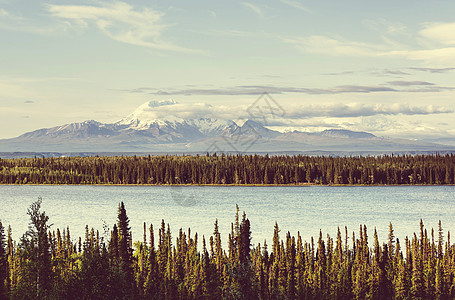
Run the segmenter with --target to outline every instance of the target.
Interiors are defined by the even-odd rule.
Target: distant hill
[[[376,138],[376,136],[370,133],[364,132],[353,131],[340,129],[329,129],[318,133],[314,133],[315,135],[331,137],[342,137],[359,139],[363,139]]]

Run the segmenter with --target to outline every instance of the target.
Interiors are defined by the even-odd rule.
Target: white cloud
[[[294,8],[310,13],[312,13],[312,11],[307,8],[300,3],[301,2],[290,0],[279,0],[283,3]]]
[[[247,7],[257,14],[258,16],[263,17],[264,15],[263,10],[258,6],[248,2],[242,2],[242,6],[243,5]]]
[[[271,125],[288,126],[292,126],[298,124],[302,121],[313,122],[319,118],[330,119],[337,119],[339,124],[349,119],[362,117],[381,116],[402,116],[433,115],[438,114],[453,113],[453,109],[447,107],[431,105],[414,106],[407,104],[398,103],[388,104],[375,104],[353,103],[344,104],[336,103],[321,105],[298,105],[282,107],[285,112],[284,116],[278,116],[275,110],[263,109],[261,111],[262,115],[257,118],[264,118],[271,121]],[[172,100],[164,101],[151,101],[140,106],[134,114],[141,114],[146,113],[150,118],[159,119],[168,119],[172,117],[184,119],[203,118],[209,117],[234,120],[244,118],[249,118],[247,113],[248,105],[231,106],[219,105],[210,105],[206,103],[178,103]]]
[[[304,52],[314,53],[338,56],[338,55],[357,56],[379,56],[378,48],[382,48],[380,45],[376,45],[346,40],[339,38],[333,38],[324,36],[315,35],[307,37],[299,37],[283,38],[284,42],[294,45],[298,49]]]
[[[393,35],[408,36],[409,34],[405,25],[397,22],[393,22],[389,20],[380,18],[382,19],[364,19],[362,22],[363,26],[378,33],[382,35]]]
[[[384,53],[384,56],[399,56],[407,58],[411,60],[418,60],[442,64],[440,65],[449,64],[455,64],[455,47],[447,47],[445,48],[441,48],[425,50],[405,50],[391,51],[387,53]]]
[[[428,138],[446,137],[454,136],[454,131],[449,129],[437,126],[432,122],[418,117],[410,116],[380,115],[369,116],[354,118],[319,117],[295,119],[289,119],[284,122],[279,122],[274,126],[269,128],[280,131],[289,131],[296,130],[306,132],[318,132],[323,130],[332,128],[359,131],[364,131],[372,133],[380,137],[388,137],[412,139],[419,138],[419,139]]]
[[[455,23],[427,23],[422,31],[420,31],[420,35],[424,37],[429,40],[437,42],[441,44],[448,45],[455,45]]]
[[[374,104],[352,103],[348,104],[332,103],[333,104],[319,105],[312,105],[296,106],[286,110],[286,116],[294,119],[298,118],[317,117],[342,118],[363,117],[367,116],[382,115],[425,115],[447,113],[452,113],[453,109],[441,106],[428,105],[424,106],[412,106],[408,104],[395,103],[393,104]]]
[[[381,37],[385,43],[379,44],[367,43],[349,40],[337,36],[331,37],[327,36],[317,35],[302,37],[289,37],[281,39],[285,42],[292,45],[303,52],[320,54],[334,56],[355,56],[393,58],[401,58],[411,60],[423,61],[442,65],[455,63],[455,43],[455,23],[431,23],[425,24],[425,28],[418,33],[424,41],[416,39],[404,45],[400,36],[409,36],[406,32],[406,28],[399,25],[392,25],[374,23],[370,21],[363,21],[369,27],[377,26],[373,29],[378,32],[382,25],[382,33]],[[415,41],[423,42],[419,48],[409,45]],[[396,39],[392,38],[394,35]]]
[[[377,57],[399,57],[411,60],[417,60],[441,64],[455,63],[455,47],[449,47],[430,49],[419,50],[411,49],[400,49],[396,50],[392,49],[387,49],[386,45],[371,44],[332,38],[323,36],[312,36],[305,38],[285,38],[284,41],[295,46],[295,47],[303,52],[321,54],[335,56],[354,56]]]
[[[201,53],[200,51],[192,49],[184,48],[162,40],[161,35],[166,26],[160,22],[164,14],[146,7],[141,10],[136,10],[129,4],[122,2],[115,3],[104,3],[100,6],[66,5],[48,5],[48,10],[54,17],[69,21],[73,27],[85,29],[92,25],[97,27],[103,33],[110,38],[117,41],[134,45],[146,47],[154,49],[194,53]]]
[[[410,139],[429,139],[429,140],[441,137],[449,138],[454,136],[451,131],[426,121],[421,119],[388,117],[380,116],[362,118],[359,122],[351,127],[354,130],[365,131],[373,133],[379,136]]]
[[[0,8],[0,17],[3,17],[9,19],[9,20],[18,21],[24,20],[24,18],[20,16],[7,11],[4,9]]]

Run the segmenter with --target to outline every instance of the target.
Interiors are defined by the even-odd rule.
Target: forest
[[[181,228],[175,236],[163,219],[157,230],[152,224],[144,224],[143,240],[133,242],[129,221],[124,203],[119,203],[117,221],[106,235],[86,226],[85,238],[74,239],[70,234],[70,229],[53,229],[45,212],[41,212],[41,198],[27,209],[30,220],[29,229],[16,244],[12,239],[12,228],[7,229],[0,223],[0,299],[355,299],[455,299],[455,247],[450,241],[450,233],[444,235],[441,222],[437,231],[427,231],[421,220],[418,233],[402,241],[394,237],[394,229],[391,223],[386,241],[381,246],[375,229],[370,242],[366,226],[360,226],[357,235],[346,228],[339,229],[334,237],[320,233],[317,238],[304,241],[298,232],[296,237],[280,230],[276,223],[270,247],[267,243],[251,245],[250,220],[237,207],[229,236],[222,238],[215,219],[213,235],[206,237]],[[227,240],[227,245],[222,245],[222,239]]]
[[[82,157],[0,159],[0,184],[167,184],[185,184],[208,185],[234,184],[236,185],[251,184],[265,185],[313,184],[385,185],[416,184],[454,184],[455,155],[451,154],[443,155],[395,155],[346,157],[312,156],[226,155],[207,154],[202,156],[178,155],[154,156]]]

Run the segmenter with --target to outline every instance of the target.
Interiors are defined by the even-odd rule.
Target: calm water
[[[207,237],[213,232],[214,220],[218,218],[224,244],[235,214],[235,204],[239,205],[241,211],[245,211],[251,222],[253,243],[263,242],[264,238],[271,244],[274,224],[277,220],[281,230],[281,237],[284,238],[287,231],[296,234],[298,230],[306,241],[312,236],[318,237],[319,229],[335,238],[338,225],[343,228],[346,224],[350,232],[357,232],[360,224],[367,224],[370,238],[376,225],[381,242],[386,240],[389,221],[394,225],[396,236],[402,238],[419,230],[419,221],[422,217],[426,228],[437,227],[440,219],[445,230],[455,231],[455,186],[431,186],[349,187],[310,186],[300,187],[177,187],[155,186],[0,186],[0,218],[6,228],[10,224],[13,229],[13,236],[16,241],[26,231],[29,220],[26,211],[30,204],[40,196],[44,199],[42,207],[49,217],[54,229],[69,226],[73,237],[84,236],[85,224],[103,232],[104,222],[111,228],[116,221],[118,202],[124,201],[133,231],[133,240],[142,239],[143,222],[152,223],[157,230],[162,218],[170,224],[174,238],[180,228],[191,230]]]

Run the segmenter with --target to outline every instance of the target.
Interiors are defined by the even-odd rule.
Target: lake
[[[93,227],[103,233],[103,224],[107,224],[111,230],[116,221],[118,205],[123,200],[133,233],[133,240],[142,240],[143,222],[153,223],[156,234],[162,218],[170,224],[173,237],[177,236],[179,228],[186,230],[189,226],[193,233],[208,236],[213,233],[213,223],[218,219],[224,247],[231,224],[234,220],[237,203],[241,212],[245,211],[251,223],[253,243],[263,243],[264,239],[271,245],[275,221],[277,221],[281,230],[280,238],[284,238],[288,230],[295,236],[299,230],[304,240],[309,240],[311,236],[317,237],[321,229],[325,238],[327,233],[336,238],[337,226],[343,230],[347,225],[351,236],[353,230],[358,237],[359,224],[367,224],[370,240],[372,246],[373,228],[377,228],[380,242],[387,239],[389,221],[393,224],[396,236],[401,238],[419,231],[419,222],[422,217],[426,228],[437,230],[439,220],[441,220],[445,234],[447,230],[455,230],[455,186],[259,186],[89,186],[2,185],[0,189],[0,217],[5,228],[12,226],[14,239],[18,241],[20,237],[27,229],[29,218],[26,212],[30,204],[40,196],[43,200],[42,208],[50,218],[51,229],[70,227],[73,240],[85,234],[85,225]]]

